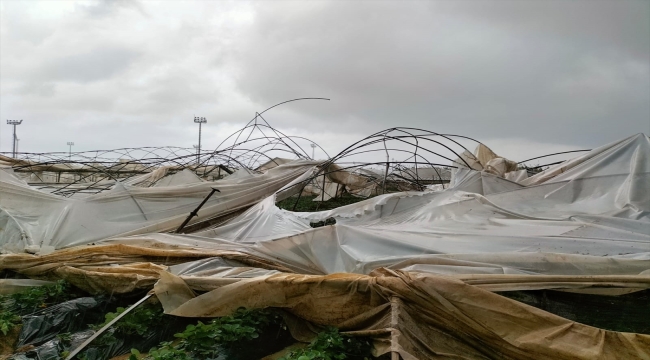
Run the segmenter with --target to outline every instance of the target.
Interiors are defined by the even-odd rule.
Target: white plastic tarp
[[[281,165],[262,174],[247,174],[212,182],[206,182],[182,172],[172,176],[167,186],[141,187],[118,183],[110,190],[82,198],[67,198],[43,192],[31,187],[11,173],[9,169],[0,169],[0,249],[5,252],[38,251],[44,252],[79,245],[86,245],[109,237],[169,231],[178,227],[185,219],[210,192],[212,188],[218,188],[221,192],[214,195],[202,208],[190,224],[223,215],[250,206],[274,193],[282,187],[313,169],[317,162],[300,160]]]
[[[545,172],[558,174],[534,185],[526,187],[490,174],[467,169],[456,172],[450,188],[441,192],[409,192],[383,195],[354,204],[327,211],[312,213],[295,213],[279,209],[274,205],[275,197],[269,197],[222,227],[183,237],[150,238],[149,242],[165,242],[171,244],[215,248],[240,244],[241,250],[270,258],[302,273],[323,274],[342,272],[367,273],[381,266],[444,274],[631,275],[648,274],[650,266],[650,142],[647,136],[640,134],[597,149],[581,157],[582,162],[570,161],[571,167],[561,164]],[[337,224],[311,229],[310,224],[332,217]]]

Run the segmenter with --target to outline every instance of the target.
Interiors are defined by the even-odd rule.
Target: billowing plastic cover
[[[164,232],[176,229],[214,188],[220,189],[201,209],[191,224],[246,208],[271,195],[284,186],[312,169],[318,163],[310,161],[296,161],[271,169],[263,174],[246,174],[213,182],[205,182],[186,172],[178,173],[168,178],[163,178],[155,187],[141,187],[118,182],[111,190],[83,198],[67,198],[42,192],[28,185],[13,174],[10,169],[0,169],[0,250],[7,252],[21,252],[26,249],[32,252],[46,252],[78,245],[86,245],[106,238],[156,232]]]
[[[145,245],[163,242],[168,244],[220,249],[224,242],[239,243],[244,251],[271,259],[300,273],[327,274],[342,272],[366,274],[379,267],[386,267],[438,274],[601,275],[650,275],[650,146],[649,137],[640,134],[594,150],[578,158],[556,166],[530,180],[549,177],[542,183],[526,186],[490,174],[469,169],[460,169],[454,174],[450,188],[443,191],[411,192],[382,195],[357,203],[328,211],[309,213],[295,213],[276,208],[274,196],[267,198],[224,226],[197,233],[190,237],[170,237],[145,240],[123,239],[111,241]],[[310,224],[330,218],[337,220],[335,225],[311,228]]]

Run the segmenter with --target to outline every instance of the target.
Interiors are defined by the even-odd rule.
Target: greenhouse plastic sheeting
[[[546,172],[561,174],[535,186],[524,186],[487,173],[462,168],[454,174],[450,188],[441,192],[409,192],[383,195],[354,204],[327,211],[312,213],[294,213],[276,208],[274,197],[269,197],[225,225],[189,236],[122,239],[110,241],[143,246],[158,244],[218,249],[238,243],[244,252],[271,259],[296,272],[308,274],[366,273],[383,266],[439,274],[582,275],[650,275],[650,140],[642,134],[600,148],[580,157],[581,163],[560,164]],[[334,218],[337,224],[312,229],[310,223]]]
[[[73,247],[56,251],[46,255],[37,255],[22,253],[0,255],[0,270],[11,270],[34,279],[50,280],[63,279],[92,294],[111,293],[127,293],[137,289],[149,289],[158,280],[160,272],[172,265],[191,263],[197,259],[218,258],[231,260],[231,264],[240,263],[252,269],[265,269],[283,272],[292,272],[292,270],[281,265],[274,261],[240,251],[241,246],[224,242],[221,250],[216,250],[157,245],[145,247],[121,244]],[[154,234],[158,241],[174,235]],[[194,265],[186,265],[189,270]],[[146,238],[147,242],[154,238]]]
[[[89,244],[109,237],[169,231],[178,227],[185,219],[210,192],[212,188],[218,188],[221,192],[214,195],[203,207],[190,224],[221,216],[252,205],[274,193],[279,189],[312,169],[318,163],[311,161],[296,161],[273,168],[264,174],[248,174],[212,182],[199,181],[186,173],[175,174],[168,186],[141,187],[118,183],[110,190],[82,198],[67,198],[43,192],[31,187],[11,173],[11,169],[0,169],[0,250],[5,252],[38,251],[43,253],[72,246]]]
[[[299,319],[321,325],[333,325],[351,333],[374,337],[376,355],[393,351],[404,359],[465,358],[538,359],[650,358],[650,336],[608,331],[580,324],[492,293],[496,291],[547,289],[611,295],[617,295],[650,288],[650,138],[639,134],[594,150],[516,183],[491,172],[459,167],[453,174],[449,188],[442,191],[408,192],[382,195],[337,209],[313,213],[295,213],[276,208],[276,200],[295,192],[297,183],[308,178],[310,164],[284,164],[265,173],[286,169],[272,194],[221,227],[186,235],[152,233],[98,241],[98,245],[63,249],[48,255],[12,254],[0,256],[0,269],[10,269],[33,278],[63,278],[91,292],[124,292],[154,286],[167,313],[180,316],[217,316],[230,314],[240,306],[252,308],[284,307]],[[1,184],[24,196],[36,196],[33,190],[9,178]],[[295,338],[306,338],[299,320],[290,325]],[[46,194],[37,193],[45,204],[69,201]],[[76,245],[77,233],[66,231],[59,238]],[[310,225],[332,218],[336,224],[314,228]],[[260,178],[244,176],[239,181],[249,186]],[[25,227],[37,217],[17,217]],[[268,188],[268,177],[259,188]],[[136,193],[150,188],[128,189]],[[197,297],[194,291],[209,291]],[[130,202],[141,197],[126,196]]]
[[[254,308],[276,307],[286,309],[299,318],[315,324],[335,326],[354,335],[369,336],[375,338],[374,355],[378,356],[390,352],[398,354],[404,360],[444,358],[469,359],[650,359],[650,335],[646,335],[608,331],[581,324],[447,277],[379,269],[369,275],[339,274],[323,276],[291,274],[279,274],[242,280],[231,284],[219,284],[216,289],[195,297],[192,285],[171,274],[164,274],[154,288],[167,314],[178,316],[193,317],[212,317],[229,315],[239,307]],[[299,339],[307,336],[299,323],[288,322],[293,336]]]

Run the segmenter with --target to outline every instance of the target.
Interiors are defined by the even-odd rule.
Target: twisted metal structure
[[[261,115],[267,111],[283,104],[300,100],[330,100],[323,98],[300,98],[286,101],[275,105],[259,113],[242,128],[226,138],[215,150],[198,153],[193,149],[173,146],[129,148],[87,151],[82,152],[18,153],[14,159],[9,153],[0,153],[0,162],[10,165],[12,169],[31,185],[45,191],[67,197],[84,194],[94,194],[110,189],[117,181],[126,182],[159,169],[164,169],[167,176],[184,170],[190,170],[203,179],[211,181],[219,179],[238,170],[253,172],[265,165],[272,166],[278,158],[311,159],[303,147],[316,143],[303,137],[289,136],[271,126]],[[154,186],[156,182],[147,182],[145,186]]]
[[[14,171],[31,185],[48,192],[67,197],[99,193],[113,187],[117,181],[144,186],[154,186],[161,176],[149,181],[138,182],[139,177],[157,171],[164,172],[163,177],[188,169],[204,180],[211,181],[222,178],[238,170],[249,172],[260,172],[279,165],[282,159],[298,159],[313,160],[306,149],[312,146],[318,147],[328,157],[318,167],[312,176],[298,185],[302,194],[307,186],[313,187],[312,192],[325,193],[326,182],[349,183],[351,178],[361,187],[372,188],[370,192],[365,191],[364,197],[393,191],[416,190],[420,191],[431,185],[443,185],[450,181],[451,169],[458,167],[471,167],[466,158],[474,156],[468,148],[482,144],[478,140],[461,135],[439,133],[423,129],[407,127],[394,127],[374,133],[348,146],[331,158],[320,145],[304,137],[288,135],[270,125],[262,114],[278,106],[300,100],[330,100],[325,98],[299,98],[282,102],[257,113],[244,127],[224,139],[214,150],[197,153],[195,149],[171,146],[130,148],[78,152],[70,154],[66,152],[36,153],[18,153],[15,159],[5,153],[0,153],[0,163],[9,164]],[[531,161],[590,150],[575,150],[539,156],[519,162],[520,166],[533,173],[562,161],[557,161],[542,165],[528,166]],[[334,197],[341,191],[354,191],[354,185],[337,187]]]
[[[518,162],[520,166],[526,169],[531,174],[537,173],[550,166],[559,164],[567,160],[565,156],[560,156],[563,155],[572,154],[591,151],[591,149],[583,149],[579,150],[575,150],[560,152],[552,153],[540,156],[535,157]],[[530,162],[534,160],[547,159],[550,158],[557,159],[547,163],[540,165],[529,165]],[[556,160],[561,159],[563,160]]]
[[[298,194],[303,194],[305,186],[313,186],[320,190],[324,200],[326,182],[332,179],[336,182],[347,182],[341,179],[341,173],[347,174],[348,190],[344,186],[343,191],[355,190],[354,182],[367,189],[372,188],[370,192],[366,191],[364,195],[369,196],[395,191],[416,190],[420,191],[431,185],[444,185],[450,181],[451,169],[460,166],[471,167],[464,158],[472,153],[465,144],[481,144],[476,140],[462,135],[442,134],[423,129],[406,127],[396,127],[374,133],[352,144],[323,163],[315,173],[301,184],[303,190]],[[300,199],[299,195],[294,205],[294,210]],[[340,187],[337,187],[334,196],[338,194]],[[354,178],[351,182],[350,177]]]

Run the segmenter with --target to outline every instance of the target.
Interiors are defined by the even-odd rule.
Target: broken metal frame
[[[162,167],[168,167],[168,175],[187,169],[207,180],[216,169],[231,174],[238,168],[253,172],[263,163],[276,162],[273,153],[300,159],[313,160],[309,154],[297,141],[306,141],[321,149],[328,158],[318,166],[312,177],[296,185],[303,186],[295,203],[295,208],[306,185],[311,183],[317,190],[322,184],[323,200],[325,195],[325,184],[329,166],[335,163],[339,165],[348,164],[351,158],[361,155],[372,157],[377,150],[386,155],[386,161],[364,161],[340,168],[336,171],[350,171],[381,188],[382,193],[387,193],[387,183],[398,183],[415,190],[424,190],[425,184],[438,182],[441,186],[447,181],[442,174],[458,165],[471,167],[461,154],[474,156],[462,143],[468,141],[480,144],[477,140],[463,135],[445,134],[409,127],[394,127],[374,133],[350,145],[333,157],[329,156],[323,148],[309,139],[298,136],[289,136],[269,124],[262,114],[280,105],[301,100],[330,100],[326,98],[298,98],[279,103],[259,112],[242,128],[224,139],[214,151],[207,151],[197,154],[194,149],[175,147],[149,147],[77,152],[69,160],[67,152],[43,153],[20,153],[20,159],[12,159],[14,172],[26,173],[40,181],[31,185],[58,195],[69,197],[79,193],[95,194],[110,189],[115,182],[128,180],[136,176],[149,173]],[[540,156],[525,160],[519,164],[557,155],[588,151],[584,150],[574,150]],[[40,173],[57,173],[56,181],[45,181]],[[433,169],[435,175],[424,178],[420,176],[420,169]],[[73,174],[73,178],[61,183],[61,174]],[[525,168],[537,169],[556,164],[560,162]],[[391,159],[391,154],[401,155],[402,159],[398,161]],[[373,166],[382,166],[382,173],[372,170]],[[152,187],[160,179],[147,184]],[[322,175],[323,181],[316,181]]]
[[[69,197],[79,193],[93,194],[110,189],[114,182],[127,180],[135,176],[145,174],[162,167],[169,167],[169,174],[188,169],[193,171],[196,175],[205,179],[218,169],[230,174],[237,169],[244,169],[254,172],[261,161],[275,161],[271,153],[276,153],[304,159],[310,159],[308,153],[298,144],[297,140],[306,141],[317,146],[326,154],[325,150],[314,142],[306,138],[298,136],[289,136],[271,126],[262,115],[273,108],[288,103],[301,100],[330,100],[326,98],[298,98],[281,102],[255,114],[254,118],[241,129],[226,138],[215,150],[197,153],[194,149],[178,147],[149,147],[79,152],[70,154],[66,152],[40,153],[19,153],[19,159],[7,158],[3,160],[13,163],[12,167],[16,173],[28,174],[28,178],[34,178],[39,181],[31,185],[54,194]],[[56,174],[56,181],[47,181],[41,176],[43,172]],[[65,182],[61,182],[61,174],[73,174],[73,178],[66,177]],[[228,141],[235,139],[233,143],[226,147]]]
[[[215,188],[212,188],[211,192],[207,195],[204,199],[188,216],[184,221],[177,229],[174,233],[181,233],[181,232],[190,221],[193,217],[197,217],[198,216],[198,212],[203,206],[212,196],[215,192],[219,192],[221,191]]]
[[[354,171],[377,165],[384,167],[383,175],[378,173],[373,180],[381,187],[382,193],[386,193],[386,184],[391,176],[410,185],[413,189],[424,190],[424,182],[429,180],[420,178],[418,169],[433,169],[437,176],[433,181],[438,180],[442,185],[444,181],[441,172],[442,168],[456,168],[454,164],[471,167],[461,155],[463,153],[473,155],[459,140],[469,140],[481,144],[476,140],[462,135],[442,134],[422,129],[406,127],[395,127],[375,133],[350,145],[338,154],[321,164],[312,176],[301,183],[302,187],[294,204],[293,209],[295,210],[300,199],[305,186],[309,184],[316,186],[320,181],[315,180],[321,176],[325,177],[329,173],[343,170]],[[375,152],[381,152],[386,155],[386,161],[370,162],[365,162],[331,171],[327,170],[330,165],[345,163],[349,158],[363,154],[371,157]],[[398,161],[391,161],[390,153],[406,154],[408,158]],[[399,149],[400,145],[408,147],[408,149]],[[325,192],[324,179],[321,191]],[[445,165],[441,161],[450,162]],[[408,164],[411,168],[404,166]]]

